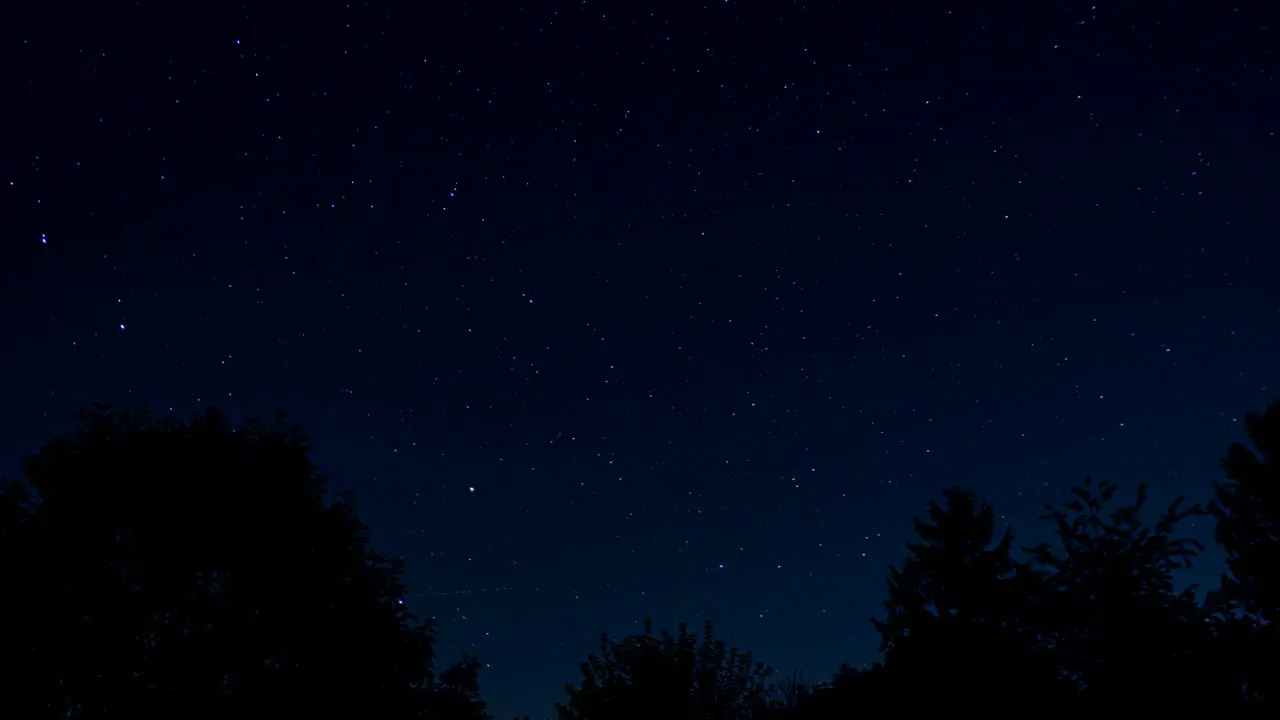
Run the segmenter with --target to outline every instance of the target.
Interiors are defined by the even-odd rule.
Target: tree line
[[[308,438],[284,416],[234,425],[216,408],[183,420],[97,405],[78,414],[76,427],[24,459],[22,476],[0,484],[1,711],[5,717],[43,719],[298,717],[489,719],[480,689],[481,661],[469,655],[443,666],[436,655],[436,625],[407,611],[402,563],[376,553],[350,495],[327,500],[327,481],[308,460]],[[881,638],[881,659],[868,668],[843,667],[817,681],[781,674],[716,638],[713,626],[656,633],[648,620],[641,635],[602,639],[549,715],[560,720],[821,720],[885,714],[973,711],[987,717],[1079,717],[1088,712],[1146,713],[1153,717],[1280,718],[1280,467],[1279,401],[1244,420],[1248,442],[1229,446],[1206,504],[1175,501],[1152,521],[1144,518],[1146,487],[1123,496],[1118,485],[1086,478],[1064,502],[1044,507],[1056,537],[1033,547],[1018,546],[1011,529],[998,527],[993,507],[970,489],[949,488],[917,518],[905,561],[889,570],[883,615],[872,620]],[[1188,518],[1210,521],[1227,564],[1218,586],[1203,594],[1175,586],[1174,576],[1204,549],[1183,532]]]

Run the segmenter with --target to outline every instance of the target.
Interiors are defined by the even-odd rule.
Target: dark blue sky
[[[1275,204],[1280,147],[1273,20],[1255,3],[1039,3],[1028,13],[928,3],[595,3],[541,5],[321,2],[298,14],[277,3],[109,3],[110,9],[34,4],[5,26],[0,194],[6,225],[0,259],[3,468],[71,424],[74,409],[95,401],[184,413],[215,403],[241,418],[285,408],[313,434],[314,458],[336,487],[356,489],[380,550],[406,557],[418,611],[441,619],[443,659],[472,651],[491,666],[481,680],[496,715],[544,714],[602,631],[630,634],[648,614],[662,627],[712,617],[729,640],[783,670],[802,667],[813,677],[876,658],[873,628],[887,567],[901,558],[913,515],[951,483],[977,487],[1030,542],[1038,509],[1090,473],[1132,489],[1145,480],[1159,505],[1181,492],[1205,500],[1223,449],[1280,388],[1280,299]]]

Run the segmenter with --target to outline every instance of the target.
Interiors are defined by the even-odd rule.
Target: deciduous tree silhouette
[[[326,502],[326,481],[309,462],[306,437],[280,415],[272,426],[252,422],[234,428],[213,408],[187,422],[154,419],[145,411],[127,412],[100,407],[81,413],[77,430],[54,440],[24,462],[25,482],[8,486],[0,500],[0,597],[5,623],[4,667],[23,669],[2,695],[7,716],[28,718],[243,717],[482,717],[483,706],[464,680],[475,675],[472,663],[437,679],[433,667],[433,625],[406,612],[400,564],[375,554],[349,497]]]
[[[583,676],[578,686],[567,685],[568,702],[555,704],[559,720],[646,720],[660,717],[675,720],[748,720],[768,706],[770,668],[754,662],[750,655],[730,648],[714,637],[712,622],[707,622],[701,640],[682,623],[674,635],[664,631],[659,638],[652,634],[652,620],[646,619],[643,633],[616,642],[602,634],[600,654],[591,654],[581,666]]]
[[[1176,499],[1152,527],[1140,519],[1147,498],[1145,485],[1138,485],[1135,503],[1108,509],[1119,486],[1086,478],[1083,485],[1072,489],[1073,498],[1058,508],[1046,504],[1047,518],[1055,523],[1057,542],[1030,548],[1037,566],[1045,573],[1046,603],[1051,610],[1044,633],[1054,643],[1063,673],[1077,685],[1086,708],[1159,713],[1223,710],[1222,702],[1232,701],[1231,677],[1221,672],[1214,626],[1194,595],[1194,587],[1175,591],[1173,572],[1190,566],[1201,545],[1190,538],[1174,536],[1179,522],[1206,513],[1198,504],[1183,508],[1183,498]]]

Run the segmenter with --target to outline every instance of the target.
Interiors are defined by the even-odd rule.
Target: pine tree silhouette
[[[908,543],[909,556],[900,569],[891,567],[886,619],[873,621],[883,638],[885,692],[890,696],[926,686],[930,692],[912,694],[912,708],[924,712],[971,710],[1009,718],[1027,712],[1027,702],[1047,703],[1047,712],[1066,711],[1071,694],[1068,684],[1056,674],[1053,659],[1038,631],[1037,593],[1042,589],[1034,572],[1011,555],[1014,538],[1011,529],[996,537],[994,510],[968,490],[954,488],[944,491],[944,504],[929,502],[926,519],[915,518],[913,525],[922,542]]]
[[[1244,699],[1259,716],[1274,716],[1280,712],[1280,631],[1276,630],[1280,616],[1280,401],[1275,401],[1261,413],[1247,412],[1244,424],[1253,449],[1240,442],[1231,445],[1221,463],[1226,481],[1215,483],[1215,499],[1208,507],[1215,520],[1215,539],[1227,554],[1227,572],[1222,576],[1220,588],[1209,596],[1210,605],[1226,626],[1224,633],[1230,657],[1245,659],[1237,664],[1244,678]]]

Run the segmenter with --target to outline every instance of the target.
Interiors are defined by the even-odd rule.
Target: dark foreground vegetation
[[[306,438],[283,419],[234,427],[215,409],[185,422],[99,408],[81,413],[79,428],[24,460],[24,477],[0,489],[0,716],[16,718],[487,718],[474,657],[441,668],[434,654],[434,625],[407,613],[400,565],[374,553],[349,497],[327,502],[324,481],[309,462]],[[1045,506],[1057,541],[1033,548],[1019,548],[1010,532],[998,530],[993,509],[969,490],[950,489],[914,523],[918,537],[902,565],[890,571],[884,617],[874,622],[882,637],[883,660],[869,669],[841,668],[821,683],[783,677],[716,640],[711,628],[603,640],[554,712],[560,720],[797,720],[953,713],[989,718],[1077,718],[1107,713],[1159,718],[1280,718],[1280,477],[1280,403],[1245,421],[1251,446],[1232,444],[1223,461],[1225,477],[1206,506],[1175,503],[1151,524],[1142,518],[1143,487],[1123,498],[1114,484],[1085,481],[1062,506]],[[1204,598],[1174,588],[1173,575],[1202,549],[1178,530],[1183,520],[1197,515],[1211,522],[1229,564],[1219,586]]]

